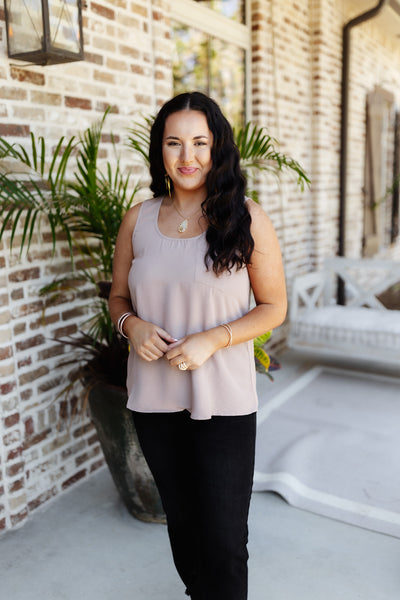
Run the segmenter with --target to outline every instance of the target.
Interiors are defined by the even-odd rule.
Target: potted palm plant
[[[138,445],[133,423],[126,408],[126,364],[129,350],[125,339],[118,333],[109,316],[107,302],[111,279],[114,248],[120,223],[125,212],[135,201],[138,185],[133,185],[130,176],[123,171],[114,145],[115,157],[101,166],[99,155],[107,110],[101,120],[90,127],[78,138],[60,139],[49,159],[45,141],[31,134],[30,146],[12,145],[0,137],[0,239],[9,230],[11,245],[15,244],[17,230],[23,228],[19,241],[20,251],[29,250],[33,234],[42,218],[46,218],[49,225],[54,249],[62,236],[67,242],[71,263],[70,273],[51,282],[39,291],[48,305],[66,290],[76,290],[86,286],[91,294],[91,316],[80,335],[59,341],[71,347],[71,372],[64,393],[68,394],[78,381],[83,383],[83,393],[79,396],[80,412],[86,412],[86,402],[90,405],[91,417],[96,427],[105,457],[117,488],[129,511],[142,520],[163,521],[164,517],[159,496]],[[294,174],[301,187],[310,182],[299,164],[276,149],[276,143],[263,128],[249,124],[235,133],[245,171],[266,170],[278,175],[285,169]],[[148,118],[135,124],[128,132],[127,143],[129,148],[148,162],[149,133],[152,119]],[[263,347],[269,335],[255,339],[255,356],[267,375],[269,370],[269,358]]]
[[[84,414],[89,403],[91,418],[95,425],[105,458],[118,491],[129,511],[141,520],[163,522],[164,515],[157,489],[140,450],[132,420],[126,408],[125,382],[128,345],[116,330],[109,316],[107,301],[111,278],[114,249],[119,226],[124,213],[133,203],[138,187],[130,185],[130,176],[123,174],[117,154],[113,165],[108,161],[102,171],[99,158],[105,114],[101,120],[86,130],[80,138],[60,139],[48,164],[47,159],[48,153],[44,139],[31,136],[29,149],[20,145],[12,146],[4,139],[0,139],[0,215],[1,219],[0,240],[8,229],[12,246],[19,227],[23,227],[19,250],[29,249],[33,234],[39,226],[41,218],[45,217],[50,226],[54,248],[66,238],[71,262],[70,273],[51,282],[39,291],[47,306],[58,299],[65,291],[80,291],[84,285],[91,296],[91,316],[78,336],[58,341],[68,345],[72,355],[64,363],[72,368],[62,394],[80,405],[72,407],[72,414],[78,413]],[[83,391],[79,396],[74,393],[77,382],[81,382]]]

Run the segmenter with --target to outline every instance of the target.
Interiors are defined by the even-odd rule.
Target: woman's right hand
[[[144,360],[148,362],[154,361],[164,356],[168,349],[170,343],[178,341],[167,332],[161,328],[150,322],[145,321],[137,317],[129,317],[124,324],[124,330],[130,341],[136,353]]]

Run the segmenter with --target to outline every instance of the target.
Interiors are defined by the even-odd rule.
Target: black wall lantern
[[[5,0],[5,14],[8,48],[8,57],[41,65],[48,65],[83,60],[82,9],[81,0]]]

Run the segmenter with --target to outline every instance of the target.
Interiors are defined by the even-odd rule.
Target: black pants
[[[143,452],[157,484],[167,517],[168,529],[174,561],[178,572],[193,600],[247,600],[247,562],[248,516],[254,469],[256,414],[229,417],[219,416],[204,421],[192,420],[187,411],[173,413],[132,413]]]

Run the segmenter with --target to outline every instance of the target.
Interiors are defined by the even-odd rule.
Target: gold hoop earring
[[[168,192],[169,197],[171,198],[171,181],[169,176],[166,172],[165,177],[165,185]]]

